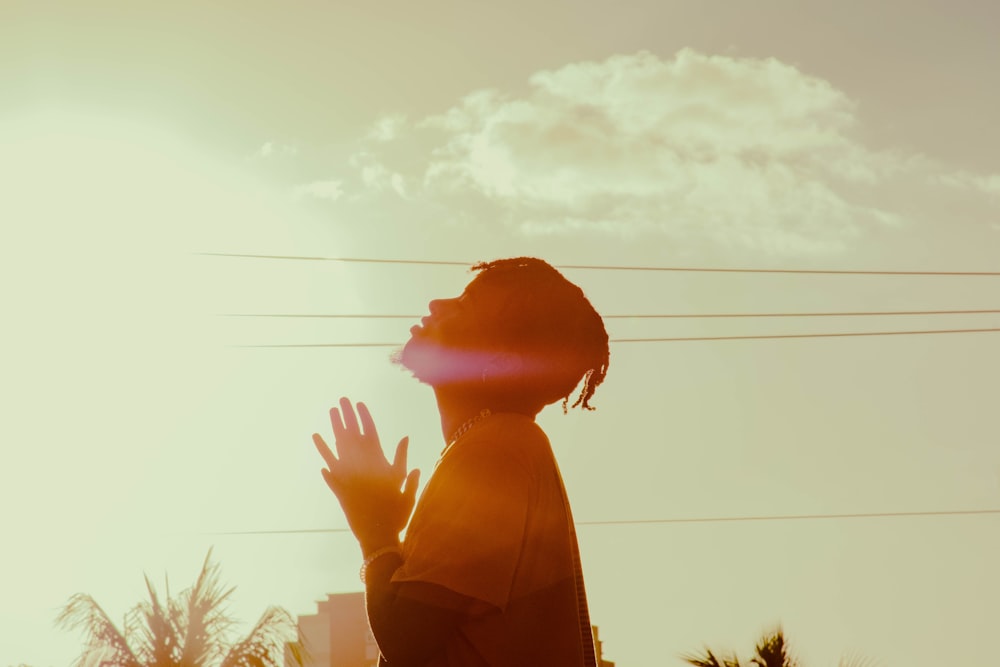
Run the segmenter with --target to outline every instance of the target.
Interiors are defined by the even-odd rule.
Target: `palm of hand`
[[[328,466],[322,473],[324,480],[338,498],[350,526],[362,545],[395,541],[407,522],[414,505],[419,472],[415,469],[407,473],[406,462],[408,439],[404,437],[397,446],[393,462],[389,463],[382,450],[375,425],[364,403],[357,403],[357,417],[349,400],[342,397],[339,408],[330,409],[331,423],[335,439],[336,456],[318,433],[313,435],[314,444]]]

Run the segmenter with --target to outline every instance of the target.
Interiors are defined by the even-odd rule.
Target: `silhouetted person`
[[[435,391],[446,446],[415,508],[402,545],[398,539],[413,510],[419,472],[406,470],[407,438],[400,441],[392,464],[384,457],[370,413],[361,402],[355,409],[346,397],[330,413],[336,444],[336,456],[317,433],[312,438],[327,464],[322,476],[339,500],[365,558],[362,570],[370,626],[382,655],[379,664],[393,667],[432,666],[577,667],[594,664],[594,649],[575,532],[566,493],[548,439],[534,419],[543,407],[562,399],[565,411],[571,393],[583,382],[574,406],[590,409],[589,400],[605,375],[609,361],[608,338],[602,321],[581,290],[544,261],[520,257],[476,265],[477,275],[458,298],[431,301],[430,314],[417,326],[395,360]]]

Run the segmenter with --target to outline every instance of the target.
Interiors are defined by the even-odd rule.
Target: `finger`
[[[374,422],[366,405],[362,402],[358,402],[356,406],[358,414],[363,429],[363,435],[373,438],[377,441],[378,437],[376,428]]]
[[[402,495],[407,508],[411,509],[415,503],[416,494],[419,482],[420,473],[420,469],[413,469],[407,476],[405,482]]]
[[[346,432],[343,419],[342,419],[340,411],[336,407],[332,407],[329,412],[332,429],[336,440],[339,441],[342,439]]]
[[[329,470],[325,469],[321,469],[321,474],[325,482],[332,492],[339,497],[338,491],[338,487],[337,482],[335,477]]]
[[[336,457],[320,435],[314,433],[312,437],[315,447],[328,466],[332,469],[339,463],[338,459]]]
[[[406,465],[408,449],[408,436],[404,436],[400,441],[397,446],[392,465],[393,471],[401,477],[406,474]]]
[[[349,399],[343,396],[340,400],[340,406],[345,427],[349,433],[359,433],[359,428],[354,409]]]

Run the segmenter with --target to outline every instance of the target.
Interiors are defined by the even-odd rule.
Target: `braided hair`
[[[488,337],[497,348],[518,351],[527,361],[528,367],[522,388],[545,405],[562,398],[563,412],[567,411],[571,394],[582,381],[581,391],[571,406],[593,411],[590,401],[595,391],[605,378],[609,362],[608,336],[602,319],[579,287],[566,279],[560,272],[543,260],[529,257],[518,257],[477,263],[471,269],[479,273],[476,280],[501,285],[508,296],[489,325]]]

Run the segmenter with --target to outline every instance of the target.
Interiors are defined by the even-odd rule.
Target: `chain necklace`
[[[474,426],[489,417],[492,413],[490,409],[484,408],[476,415],[466,421],[453,433],[441,455],[443,457],[452,446],[466,433]]]

